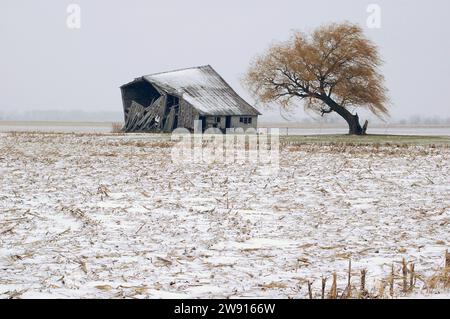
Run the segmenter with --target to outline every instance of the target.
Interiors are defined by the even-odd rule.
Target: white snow
[[[151,136],[141,135],[122,136],[79,134],[0,134],[0,297],[45,298],[77,298],[82,297],[117,298],[128,297],[151,298],[222,297],[307,297],[306,280],[312,280],[315,291],[319,290],[321,277],[337,272],[340,286],[345,285],[348,261],[351,257],[355,286],[361,269],[368,268],[367,286],[375,287],[377,281],[388,277],[392,264],[398,267],[403,257],[415,264],[417,274],[428,276],[443,266],[443,256],[450,243],[450,149],[445,147],[387,147],[355,146],[351,147],[310,145],[281,148],[279,176],[264,175],[250,165],[217,164],[213,165],[192,164],[181,169],[170,161],[170,149]],[[421,296],[424,292],[419,289],[414,294]]]

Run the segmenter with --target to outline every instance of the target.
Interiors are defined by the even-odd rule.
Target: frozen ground
[[[450,245],[450,150],[448,146],[322,146],[315,144],[282,147],[279,173],[276,177],[266,174],[264,168],[247,165],[219,164],[211,165],[195,164],[179,167],[171,163],[169,144],[151,135],[116,136],[112,135],[64,134],[0,133],[0,298],[62,297],[137,298],[204,297],[307,297],[306,280],[312,280],[315,294],[319,292],[320,278],[338,272],[338,289],[345,287],[348,259],[352,260],[354,286],[359,286],[359,270],[368,268],[367,286],[377,289],[380,280],[388,277],[393,263],[397,270],[403,257],[415,263],[418,276],[426,277],[443,267],[444,252]],[[419,279],[414,296],[425,294]]]

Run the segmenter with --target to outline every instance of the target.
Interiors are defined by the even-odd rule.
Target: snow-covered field
[[[367,287],[376,290],[391,271],[391,264],[398,271],[403,257],[414,264],[418,279],[414,296],[426,293],[420,280],[443,268],[445,251],[450,245],[450,149],[446,146],[324,146],[313,144],[298,146],[282,146],[278,176],[266,175],[264,167],[232,164],[193,164],[180,167],[171,163],[170,144],[152,135],[64,134],[0,133],[0,298],[62,297],[135,298],[222,297],[306,297],[308,293],[306,281],[313,281],[314,294],[319,294],[321,275],[328,278],[328,291],[332,272],[337,271],[339,291],[346,285],[348,260],[352,259],[353,283],[358,288],[360,270],[367,268]],[[395,296],[403,297],[398,288]]]

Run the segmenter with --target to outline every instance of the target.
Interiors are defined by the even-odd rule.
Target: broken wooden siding
[[[126,110],[125,123],[123,130],[126,132],[156,132],[161,130],[161,122],[162,114],[164,110],[165,100],[165,96],[161,96],[147,108],[133,100],[131,106]]]
[[[124,111],[124,117],[126,122],[128,113],[133,102],[137,103],[145,108],[149,106],[155,102],[162,94],[153,86],[149,83],[143,79],[136,79],[136,80],[121,87],[122,98]]]

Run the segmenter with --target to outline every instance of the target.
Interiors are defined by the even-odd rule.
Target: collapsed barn
[[[211,66],[203,66],[143,76],[121,87],[125,123],[123,128],[124,132],[170,132],[179,127],[194,130],[195,120],[201,121],[202,129],[217,128],[225,132],[227,128],[256,128],[259,112],[239,96]]]

